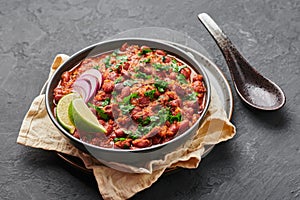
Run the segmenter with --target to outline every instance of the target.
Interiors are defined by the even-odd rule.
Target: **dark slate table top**
[[[267,113],[249,110],[241,102],[233,91],[235,104],[232,122],[237,126],[237,133],[234,139],[216,146],[208,156],[203,159],[199,167],[193,170],[180,170],[179,172],[161,177],[153,186],[137,194],[133,199],[300,199],[300,116],[300,81],[299,77],[300,49],[300,5],[298,0],[207,0],[195,1],[170,0],[164,1],[152,0],[130,1],[103,0],[99,1],[71,0],[60,3],[53,1],[14,1],[1,1],[0,12],[0,73],[0,138],[0,199],[101,199],[95,181],[91,177],[83,175],[65,166],[59,157],[54,153],[22,146],[15,143],[22,120],[32,101],[39,91],[47,78],[49,65],[57,53],[72,54],[84,47],[100,41],[104,38],[132,28],[155,26],[165,27],[187,33],[207,49],[213,60],[223,71],[226,77],[230,79],[223,57],[213,40],[196,18],[197,14],[204,12],[209,13],[229,36],[243,54],[260,72],[280,85],[286,93],[287,102],[284,108],[276,112]]]

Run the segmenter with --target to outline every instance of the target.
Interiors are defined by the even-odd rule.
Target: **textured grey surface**
[[[155,26],[165,27],[187,33],[204,46],[229,79],[229,75],[222,55],[212,39],[197,19],[197,13],[206,12],[211,15],[246,57],[258,70],[281,86],[286,93],[287,103],[282,110],[270,113],[264,113],[250,110],[243,105],[234,92],[235,108],[232,121],[237,126],[237,135],[233,140],[220,144],[203,160],[196,170],[182,170],[174,174],[162,177],[151,187],[137,194],[133,199],[296,199],[300,199],[300,116],[300,81],[299,77],[300,49],[300,2],[296,0],[215,0],[187,1],[177,0],[157,1],[145,0],[139,1],[117,0],[97,1],[71,0],[61,3],[52,0],[47,2],[23,0],[0,1],[0,115],[0,199],[101,199],[94,180],[89,177],[81,175],[72,170],[65,168],[61,161],[54,153],[22,146],[16,144],[16,139],[22,120],[32,101],[39,91],[47,78],[49,65],[57,53],[72,54],[86,46],[102,40],[104,38],[132,28]]]

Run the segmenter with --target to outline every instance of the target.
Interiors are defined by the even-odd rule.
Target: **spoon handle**
[[[209,15],[205,13],[202,13],[198,15],[198,17],[201,22],[205,27],[214,39],[221,50],[224,56],[226,61],[232,78],[234,83],[234,85],[238,92],[244,89],[242,87],[243,83],[242,83],[249,75],[250,74],[254,74],[250,72],[256,72],[255,68],[250,67],[249,63],[246,60],[239,52],[229,39],[220,28]]]
[[[222,50],[227,47],[228,47],[228,44],[231,43],[229,39],[223,32],[220,28],[210,16],[206,13],[202,13],[198,15],[198,17],[199,19],[212,36],[213,37],[220,48]]]

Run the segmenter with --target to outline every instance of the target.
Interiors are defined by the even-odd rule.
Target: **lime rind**
[[[82,98],[77,98],[79,99],[74,99],[71,103],[69,109],[69,114],[75,126],[78,130],[86,132],[93,133],[99,132],[106,133],[106,129],[99,123],[97,118],[87,106]]]
[[[74,99],[79,98],[78,94],[74,93],[70,93],[62,97],[59,101],[56,108],[56,116],[57,120],[62,126],[64,128],[69,132],[72,134],[74,133],[76,128],[70,118],[69,113],[69,106]]]

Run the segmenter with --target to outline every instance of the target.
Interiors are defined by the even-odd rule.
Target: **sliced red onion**
[[[82,98],[83,98],[86,103],[89,101],[90,94],[91,88],[90,83],[87,81],[83,79],[78,79],[74,82],[73,86],[73,90],[78,93],[79,93]]]
[[[80,76],[78,80],[83,80],[87,81],[90,85],[90,89],[88,99],[89,100],[94,97],[99,88],[99,83],[98,79],[94,76],[90,74],[84,74]]]
[[[95,69],[91,68],[93,69],[90,69],[84,72],[81,76],[86,75],[91,75],[95,77],[96,77],[99,82],[99,88],[101,88],[103,80],[102,74],[99,70]]]

